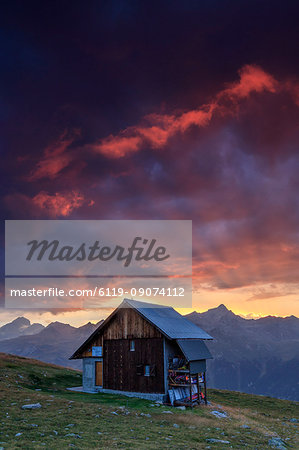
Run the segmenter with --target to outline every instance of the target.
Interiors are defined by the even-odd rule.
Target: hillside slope
[[[0,354],[0,378],[1,400],[0,418],[1,422],[0,439],[2,448],[34,448],[65,449],[73,446],[77,448],[112,448],[119,446],[132,449],[181,448],[241,448],[246,447],[259,449],[296,447],[297,420],[295,416],[297,405],[292,402],[225,391],[209,391],[211,404],[183,411],[176,408],[152,404],[148,401],[105,394],[86,394],[67,391],[67,387],[81,385],[81,376],[78,372],[32,360],[4,354]],[[37,409],[23,410],[22,405],[38,403],[42,406]],[[221,412],[224,418],[215,418],[215,411]]]

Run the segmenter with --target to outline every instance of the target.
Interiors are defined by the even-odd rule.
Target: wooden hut
[[[213,339],[210,335],[178,313],[171,307],[137,301],[129,299],[124,299],[120,306],[114,310],[111,314],[73,354],[70,359],[83,359],[83,392],[94,392],[117,393],[125,395],[191,406],[202,401],[207,402],[206,385],[206,360],[212,357],[203,340]]]

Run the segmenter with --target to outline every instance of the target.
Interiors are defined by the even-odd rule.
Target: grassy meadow
[[[34,449],[43,448],[52,449],[83,448],[89,449],[103,448],[158,449],[245,448],[259,449],[276,448],[299,448],[299,444],[297,439],[298,425],[294,419],[298,418],[298,404],[288,401],[227,391],[208,390],[210,405],[183,410],[155,404],[149,401],[106,394],[87,394],[69,391],[65,388],[81,385],[81,372],[46,364],[38,361],[0,353],[0,449]],[[22,404],[41,403],[41,409],[23,410]],[[211,413],[215,410],[226,414],[226,418],[218,418]]]

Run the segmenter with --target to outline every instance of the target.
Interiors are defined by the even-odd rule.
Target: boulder
[[[22,408],[23,410],[36,409],[40,408],[43,406],[39,403],[34,403],[36,404],[31,404],[23,405]]]

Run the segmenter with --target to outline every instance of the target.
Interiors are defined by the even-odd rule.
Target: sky
[[[298,4],[293,1],[150,1],[78,1],[24,2],[12,0],[1,4],[0,25],[1,66],[0,77],[1,157],[1,270],[4,278],[4,219],[187,219],[193,221],[193,310],[203,311],[223,303],[236,313],[249,317],[299,314],[299,194],[298,111],[299,105],[298,40]],[[97,322],[108,311],[16,311],[3,308],[0,312],[0,322],[4,323],[20,315],[45,323],[56,320],[78,325],[90,321]]]

